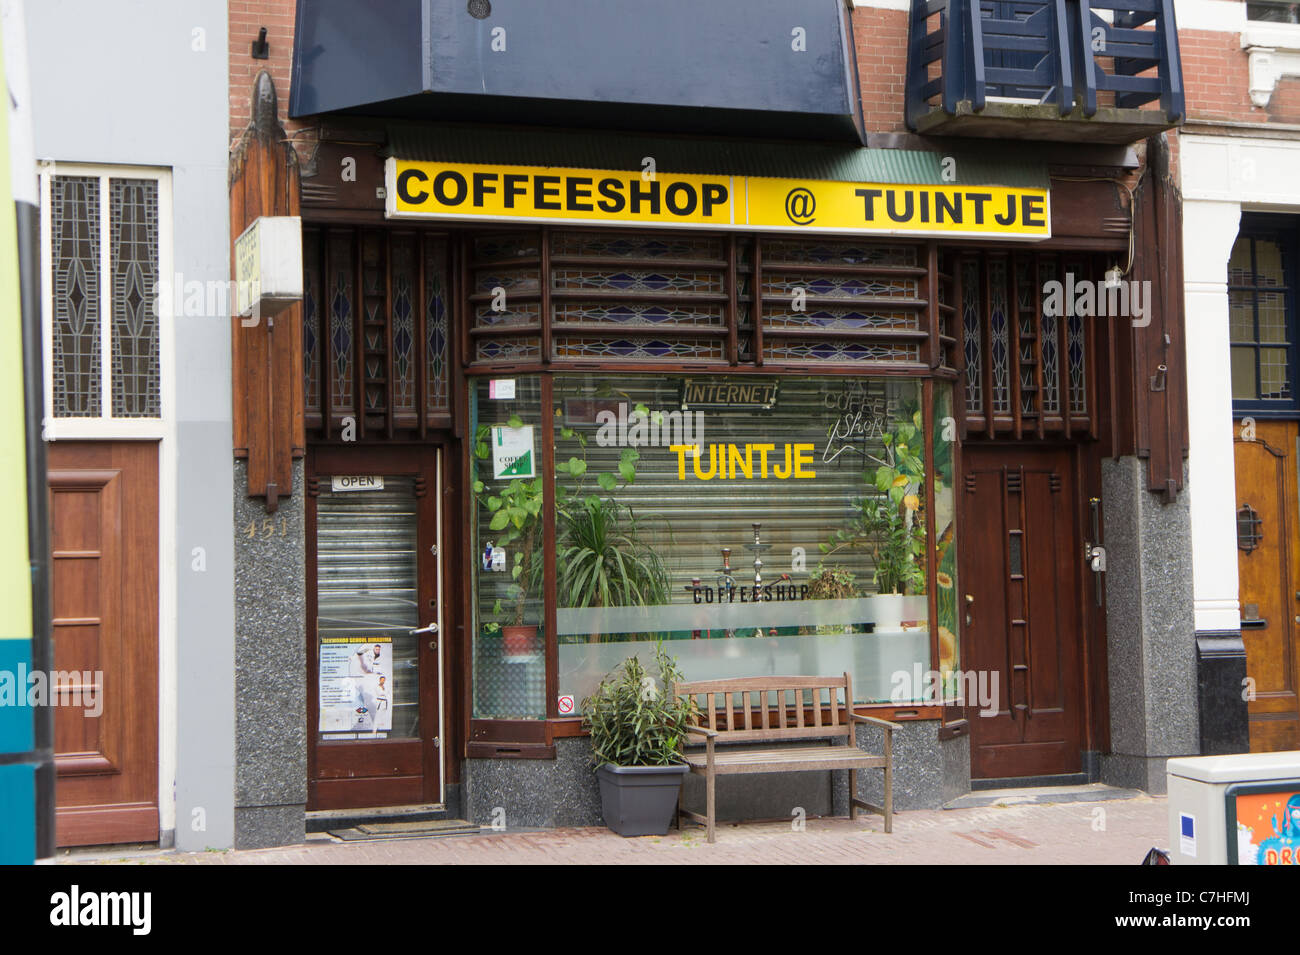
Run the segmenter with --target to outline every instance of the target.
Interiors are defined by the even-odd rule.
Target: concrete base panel
[[[474,759],[465,761],[465,817],[481,826],[503,825],[506,829],[602,825],[599,792],[587,738],[556,739],[556,760]],[[725,821],[792,818],[797,808],[809,816],[848,815],[848,772],[841,771],[753,775],[719,778],[717,786],[717,819]],[[899,810],[937,808],[947,800],[969,790],[969,743],[965,736],[939,744],[935,721],[908,721],[894,736],[894,809]],[[883,771],[865,769],[858,774],[859,798],[878,804],[883,801]],[[685,782],[686,806],[702,812],[704,803],[704,778],[693,774]],[[875,727],[858,727],[858,744],[871,752],[881,752],[883,731]]]
[[[305,839],[305,804],[297,805],[254,807],[238,807],[235,811],[235,849],[255,849],[304,843]]]
[[[1147,757],[1118,754],[1111,754],[1102,757],[1102,782],[1113,787],[1141,790],[1151,795],[1164,795],[1166,791],[1166,764],[1169,757],[1161,756]]]

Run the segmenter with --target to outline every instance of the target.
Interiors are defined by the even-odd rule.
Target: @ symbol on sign
[[[816,200],[812,192],[804,187],[796,187],[787,194],[785,202],[785,210],[788,217],[793,223],[800,225],[810,224],[814,219],[816,208]]]

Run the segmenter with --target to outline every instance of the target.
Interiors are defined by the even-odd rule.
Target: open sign
[[[380,476],[354,475],[346,475],[342,476],[332,476],[331,487],[334,492],[348,492],[382,490],[384,486],[384,478]]]

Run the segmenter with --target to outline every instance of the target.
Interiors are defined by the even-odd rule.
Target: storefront
[[[1011,713],[1033,691],[1029,677],[997,665],[1009,647],[980,645],[983,667],[962,670],[961,633],[974,612],[1034,624],[1037,650],[1069,681],[1037,686],[1038,727],[1065,713],[1049,735],[1064,757],[1042,763],[1034,738],[975,740],[1000,753],[1023,742],[1034,773],[1083,773],[1083,579],[1057,581],[1059,563],[1074,571],[1077,489],[1086,465],[1074,444],[1094,435],[1097,331],[1077,315],[1044,310],[1035,284],[1101,272],[1089,253],[1045,251],[1051,193],[1043,167],[1012,165],[963,187],[942,185],[941,156],[894,151],[889,164],[930,170],[934,183],[763,178],[760,160],[686,176],[666,140],[630,144],[659,160],[655,174],[517,162],[519,156],[564,153],[566,136],[455,129],[391,127],[384,158],[385,222],[349,225],[304,213],[303,357],[308,499],[306,518],[310,810],[447,802],[446,783],[469,782],[474,817],[491,809],[477,793],[508,784],[520,758],[557,759],[557,749],[580,744],[582,701],[621,660],[664,641],[690,678],[849,672],[858,705],[882,708],[930,739],[925,764],[901,768],[905,798],[936,800],[918,781],[943,765],[945,745],[962,750],[948,787],[966,789],[967,710]],[[972,516],[961,516],[956,477],[963,433],[973,427],[984,436],[1044,437],[1038,456],[1026,445],[1025,515],[1004,515],[1003,452],[986,480],[971,471]],[[966,559],[994,558],[993,541],[1006,540],[1007,580],[979,569],[963,591],[958,558],[964,522],[976,519],[984,542]],[[809,202],[812,229],[764,201],[775,194]],[[1024,537],[1042,504],[1065,521]],[[1024,775],[1012,758],[996,756],[982,775]],[[497,162],[466,165],[441,154],[490,150]],[[577,765],[562,786],[582,791],[588,771]],[[872,223],[863,193],[879,196],[882,222]],[[602,217],[584,196],[604,194],[612,211]],[[612,160],[630,152],[626,137],[608,144]],[[1059,598],[1027,602],[1033,585]],[[984,527],[992,510],[1006,526]]]
[[[1107,626],[1102,459],[1126,460],[1178,427],[1136,392],[1155,337],[1182,346],[1166,300],[1145,299],[1146,323],[1106,303],[1104,272],[1118,265],[1134,284],[1159,270],[1148,221],[1164,201],[1152,185],[1131,201],[1137,157],[1123,146],[1043,149],[863,147],[853,69],[839,119],[800,114],[823,125],[782,143],[771,115],[740,111],[711,136],[691,110],[637,113],[637,126],[693,135],[574,129],[549,112],[542,130],[500,97],[478,123],[416,118],[404,99],[378,105],[342,88],[319,66],[291,115],[313,117],[311,148],[287,149],[272,119],[258,139],[266,180],[302,184],[270,202],[253,187],[253,159],[236,175],[236,209],[303,216],[304,300],[288,325],[236,331],[236,363],[258,366],[235,420],[247,496],[287,512],[259,517],[249,541],[279,572],[246,587],[272,588],[302,623],[300,644],[279,664],[292,682],[273,691],[304,708],[305,746],[266,731],[265,744],[303,762],[283,775],[287,791],[304,778],[307,826],[398,807],[510,826],[597,824],[600,815],[582,723],[583,700],[619,661],[664,643],[689,678],[850,673],[857,708],[899,721],[896,807],[936,806],[976,785],[1027,777],[1096,781],[1110,744],[1109,641],[1142,626],[1143,612]],[[720,789],[722,818],[846,812],[847,788],[813,777]],[[282,840],[303,812],[289,800],[247,808],[252,842]],[[1175,493],[1182,472],[1176,439],[1156,448],[1144,481]],[[1122,562],[1144,546],[1134,538],[1109,555]],[[1141,476],[1115,493],[1147,494]],[[620,126],[596,108],[594,126]]]

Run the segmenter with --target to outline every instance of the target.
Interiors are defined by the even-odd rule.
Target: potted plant
[[[571,428],[561,427],[560,437],[577,440],[582,454],[556,464],[557,477],[565,474],[571,479],[568,486],[557,481],[556,489],[558,606],[568,608],[655,606],[670,603],[671,577],[661,554],[643,536],[644,520],[615,498],[616,489],[635,483],[639,452],[633,448],[622,449],[616,473],[600,473],[594,481],[603,494],[587,487],[588,472],[585,437]],[[637,406],[638,413],[646,413],[643,406]]]
[[[877,591],[877,629],[894,629],[902,620],[903,595],[925,592],[926,578],[925,561],[926,533],[921,493],[925,478],[924,449],[917,446],[923,434],[920,409],[916,409],[882,436],[885,455],[873,472],[868,471],[864,476],[874,491],[854,501],[855,516],[833,533],[829,542],[820,545],[821,552],[829,556],[842,548],[863,547],[870,552],[873,562],[873,578]]]
[[[856,577],[853,573],[835,566],[820,563],[815,573],[809,578],[807,594],[809,600],[838,600],[851,599],[859,596]],[[852,625],[847,623],[839,624],[819,624],[814,626],[801,628],[801,634],[842,634],[852,631]]]
[[[476,480],[473,486],[475,497],[490,514],[489,529],[500,534],[493,545],[513,553],[507,597],[511,604],[509,611],[505,611],[499,598],[494,604],[492,613],[500,619],[485,624],[485,632],[502,634],[504,655],[508,658],[526,658],[535,655],[540,646],[537,625],[524,623],[526,605],[530,596],[538,592],[543,568],[541,559],[543,499],[544,479],[539,475],[533,478],[512,478],[498,494],[489,494],[483,481]],[[490,425],[480,425],[476,432],[475,455],[482,461],[490,456]],[[510,427],[519,427],[523,422],[513,416],[508,423]]]
[[[688,726],[699,718],[699,709],[693,699],[673,697],[672,686],[683,679],[675,660],[664,652],[662,644],[656,646],[657,681],[642,665],[636,656],[629,657],[604,679],[592,695],[583,700],[584,724],[590,736],[601,794],[603,819],[611,830],[623,836],[666,835],[674,815],[682,782],[688,768],[681,757]]]

